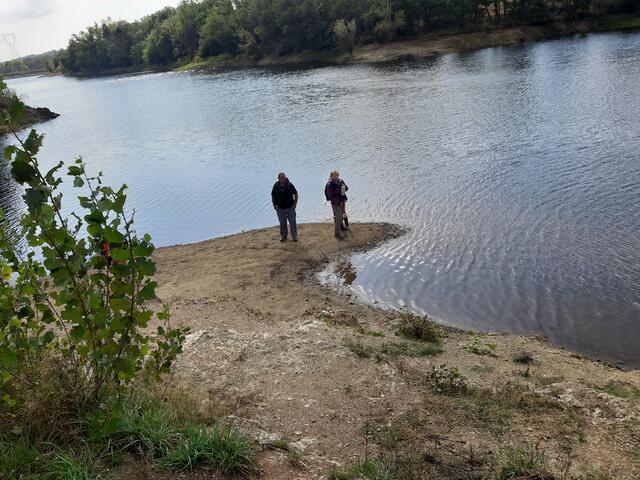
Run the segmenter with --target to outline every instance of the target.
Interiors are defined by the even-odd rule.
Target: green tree
[[[145,42],[143,53],[143,57],[144,63],[148,65],[163,64],[167,64],[175,61],[173,41],[172,43],[173,31],[170,17],[154,28],[150,33]]]
[[[336,37],[336,41],[338,45],[344,48],[352,55],[357,39],[357,25],[354,18],[348,22],[343,19],[337,19],[334,28],[334,33]]]
[[[210,10],[201,32],[199,50],[200,56],[204,57],[216,55],[223,53],[235,53],[238,49],[239,43],[239,39],[233,24],[232,23],[233,19],[229,11],[218,6]]]
[[[70,390],[56,393],[63,396],[71,395],[78,408],[94,405],[144,372],[156,376],[167,372],[180,351],[186,330],[168,327],[168,307],[154,313],[146,302],[155,298],[154,263],[151,257],[154,247],[148,235],[139,237],[134,230],[134,214],[126,208],[126,184],[116,190],[102,184],[101,175],[89,177],[84,162],[79,158],[68,169],[68,175],[76,188],[86,192],[78,197],[83,213],[72,213],[73,220],[63,216],[60,172],[63,162],[44,172],[36,159],[44,137],[32,129],[26,139],[19,138],[13,127],[24,113],[25,105],[8,91],[0,78],[0,92],[11,101],[0,106],[0,122],[12,129],[17,144],[4,148],[4,159],[10,162],[13,179],[25,188],[26,209],[19,232],[14,232],[4,220],[0,221],[0,397],[9,405],[26,402],[32,392],[40,391],[48,380],[40,371],[47,360],[60,365],[55,374],[65,378]],[[160,324],[154,334],[148,333],[153,318]],[[105,245],[109,245],[109,254],[105,254]],[[46,412],[55,416],[62,412]]]

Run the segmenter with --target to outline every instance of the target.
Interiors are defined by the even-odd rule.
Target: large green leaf
[[[17,182],[22,184],[30,182],[37,177],[37,172],[28,162],[21,159],[16,158],[12,164],[11,173],[13,177]]]
[[[89,214],[84,217],[87,222],[89,223],[102,224],[105,222],[105,218],[103,214],[99,211],[98,210],[94,210]]]
[[[27,138],[24,142],[24,149],[28,152],[33,156],[37,154],[42,144],[43,136],[38,134],[33,128],[29,134]]]

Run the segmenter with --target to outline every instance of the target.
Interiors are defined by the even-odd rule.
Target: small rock
[[[290,443],[289,446],[291,449],[295,450],[301,454],[303,454],[316,444],[318,443],[317,439],[309,437],[305,437],[295,442]]]

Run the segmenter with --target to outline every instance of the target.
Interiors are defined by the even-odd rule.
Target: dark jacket
[[[283,187],[280,186],[279,182],[276,182],[273,187],[271,193],[272,199],[277,208],[283,208],[281,209],[291,208],[295,203],[294,194],[297,198],[297,191],[295,187],[292,183],[287,180]]]
[[[344,181],[340,179],[337,183],[332,180],[326,183],[325,190],[325,194],[326,200],[331,201],[332,205],[339,205],[343,203],[347,199],[346,195],[341,195],[341,185],[345,185],[345,191],[348,191],[348,187]]]

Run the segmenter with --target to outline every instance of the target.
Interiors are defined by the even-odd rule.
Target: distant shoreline
[[[57,118],[60,115],[45,107],[34,107],[26,106],[25,114],[22,121],[16,127],[17,131],[31,126],[40,123]],[[11,133],[11,130],[3,125],[0,125],[0,139]]]
[[[578,34],[619,32],[640,30],[640,17],[632,16],[615,16],[592,20],[582,20],[574,23],[556,22],[543,25],[530,25],[510,27],[486,27],[482,29],[466,31],[454,30],[443,30],[413,38],[398,40],[387,43],[374,43],[356,46],[351,56],[344,49],[337,49],[318,51],[305,51],[281,55],[271,55],[257,56],[244,53],[236,55],[224,54],[184,64],[171,63],[166,65],[134,66],[104,70],[96,72],[82,72],[68,75],[72,77],[83,78],[122,75],[136,75],[172,71],[202,71],[224,69],[236,69],[256,67],[282,67],[335,66],[353,64],[366,64],[389,63],[417,60],[422,60],[449,53],[466,52],[495,47],[510,46],[560,38]],[[4,75],[8,79],[22,78],[33,76],[51,76],[61,74],[40,71]]]
[[[534,26],[523,26],[504,28],[495,28],[466,32],[443,31],[428,35],[386,43],[375,43],[356,47],[351,55],[342,50],[312,52],[308,51],[288,54],[280,56],[268,55],[257,58],[244,54],[234,56],[222,55],[187,64],[176,69],[180,71],[207,70],[256,67],[299,66],[330,66],[334,65],[390,63],[426,59],[449,53],[465,52],[495,47],[510,46],[560,38],[578,34],[597,33],[605,33],[617,31],[632,31],[640,28],[640,17],[609,20],[600,23],[593,21],[581,21],[574,24],[562,23]]]

